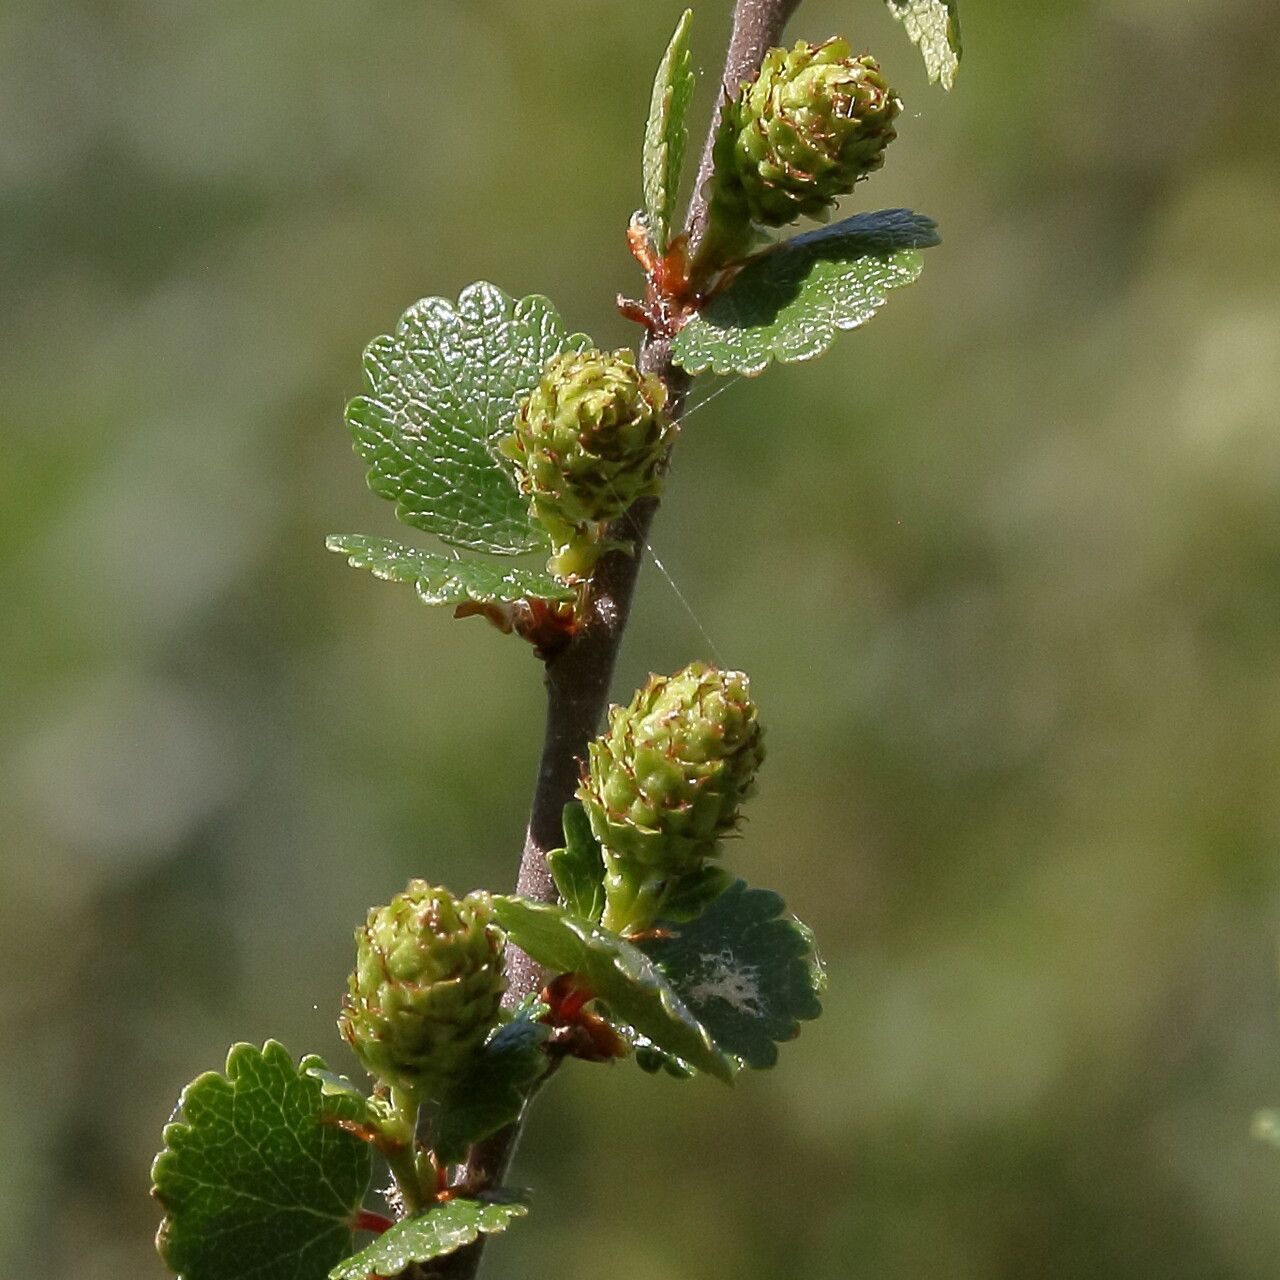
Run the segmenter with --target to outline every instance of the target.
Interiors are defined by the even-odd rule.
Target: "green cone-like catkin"
[[[800,41],[791,49],[770,49],[754,82],[743,85],[737,98],[725,103],[717,139],[708,236],[710,251],[730,259],[750,245],[750,223],[771,227],[786,226],[802,217],[823,218],[837,198],[852,191],[855,183],[883,165],[885,149],[897,134],[893,125],[902,105],[871,56],[853,57],[847,40],[835,38],[816,46]]]
[[[460,899],[421,880],[414,880],[387,905],[370,910],[365,926],[356,931],[357,956],[338,1028],[371,1074],[393,1087],[424,1097],[458,1073],[495,1024],[505,985],[503,965],[504,934],[494,923],[489,895],[476,892]]]
[[[662,474],[676,428],[665,411],[666,389],[658,378],[639,372],[630,350],[567,352],[550,359],[534,392],[521,402],[512,433],[500,442],[501,452],[515,462],[520,491],[529,496],[531,515],[550,533],[554,554],[549,567],[560,577],[570,581],[588,577],[605,546],[604,525],[625,513],[638,498],[660,494]]]
[[[740,802],[750,794],[763,753],[762,732],[746,675],[695,663],[671,677],[653,677],[626,707],[611,707],[607,732],[589,745],[589,761],[578,792],[604,854],[606,904],[602,924],[617,931],[639,931],[649,926],[682,882],[702,873],[706,859],[716,854],[718,840],[735,828]]]

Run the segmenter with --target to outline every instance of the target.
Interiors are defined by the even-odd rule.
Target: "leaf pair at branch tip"
[[[916,250],[938,242],[933,223],[899,209],[862,215],[773,247],[752,259],[702,311],[693,315],[674,339],[674,362],[691,373],[758,375],[771,361],[787,363],[812,359],[828,350],[837,332],[863,325],[885,303],[888,291],[913,282],[922,267]],[[669,244],[680,166],[687,140],[685,117],[692,94],[693,81],[688,43],[690,14],[685,11],[658,69],[645,138],[644,159],[645,217],[653,247],[660,259]],[[890,9],[921,49],[930,78],[950,88],[961,51],[955,0],[887,0]],[[740,159],[732,146],[717,152],[717,172]],[[848,74],[871,75],[860,62]],[[886,230],[895,230],[897,243],[887,243]],[[730,175],[720,184],[737,191]],[[703,244],[698,254],[717,256]],[[879,134],[892,138],[888,123]],[[719,207],[713,199],[712,224]]]

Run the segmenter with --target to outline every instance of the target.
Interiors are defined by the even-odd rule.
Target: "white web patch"
[[[689,988],[689,995],[699,1002],[715,998],[723,1001],[746,1016],[759,1017],[762,1013],[759,988],[756,978],[756,967],[738,965],[731,951],[725,948],[719,954],[703,957],[704,967],[698,981]]]

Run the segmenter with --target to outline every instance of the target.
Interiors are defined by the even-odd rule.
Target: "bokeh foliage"
[[[867,207],[914,206],[937,217],[945,237],[920,284],[821,362],[733,385],[689,419],[654,542],[698,620],[648,571],[617,692],[708,649],[750,672],[769,721],[772,754],[732,867],[754,883],[779,883],[822,940],[832,979],[826,1007],[775,1076],[674,1089],[633,1069],[564,1072],[541,1101],[520,1160],[547,1207],[491,1251],[494,1276],[589,1278],[607,1249],[619,1280],[722,1280],[804,1273],[810,1280],[1271,1279],[1280,1242],[1280,1164],[1248,1131],[1255,1106],[1280,1101],[1276,1000],[1280,739],[1280,254],[1269,231],[1280,203],[1280,17],[1254,0],[1067,0],[1051,6],[965,0],[966,65],[951,97],[936,91],[881,4],[806,0],[797,33],[845,33],[876,51],[908,103],[887,168],[865,187]],[[349,572],[321,543],[335,527],[398,537],[390,510],[367,493],[341,421],[365,345],[420,295],[452,296],[475,278],[552,296],[569,324],[611,347],[637,336],[609,310],[613,290],[637,287],[623,247],[653,66],[684,2],[548,4],[537,0],[358,0],[198,5],[189,0],[9,0],[0,11],[0,435],[0,716],[0,987],[11,1033],[0,1042],[0,1078],[41,1101],[0,1127],[0,1271],[105,1280],[160,1277],[146,1169],[179,1084],[221,1063],[227,1042],[273,1036],[341,1062],[332,1027],[354,923],[416,873],[465,889],[509,881],[538,749],[542,697],[533,660],[518,643]],[[702,5],[694,35],[700,109],[708,103],[728,7]]]

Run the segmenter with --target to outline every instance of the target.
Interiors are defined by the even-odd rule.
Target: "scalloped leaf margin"
[[[797,1037],[801,1021],[818,1018],[827,980],[810,930],[787,911],[782,897],[770,891],[750,888],[738,879],[690,923],[665,925],[661,934],[639,944],[689,1008],[713,1036],[717,1045],[751,1068],[764,1069],[775,1066],[778,1055],[777,1043]]]
[[[933,220],[901,208],[858,215],[782,243],[751,260],[722,293],[685,325],[672,344],[675,362],[691,373],[758,375],[773,361],[788,363],[810,360],[828,351],[838,333],[864,325],[887,301],[891,291],[914,282],[923,268],[919,250],[941,243]]]
[[[367,393],[351,401],[345,414],[356,452],[369,466],[367,480],[372,491],[395,503],[397,518],[452,545],[499,554],[515,554],[546,546],[546,535],[532,521],[508,465],[495,453],[495,442],[509,431],[520,399],[534,388],[548,359],[564,350],[587,350],[592,344],[585,334],[570,335],[549,299],[536,295],[515,300],[491,283],[479,282],[463,290],[456,305],[442,298],[425,298],[408,309],[392,334],[375,338],[363,355]]]
[[[297,1064],[279,1042],[269,1041],[261,1049],[249,1044],[235,1044],[227,1056],[225,1074],[206,1072],[183,1089],[175,1119],[164,1129],[164,1147],[152,1167],[153,1194],[167,1212],[156,1241],[163,1262],[184,1280],[237,1280],[250,1273],[258,1280],[320,1280],[352,1247],[352,1222],[371,1181],[369,1146],[334,1122],[360,1123],[368,1117],[365,1098],[326,1088],[327,1072],[321,1059],[309,1056]]]
[[[431,605],[453,605],[469,602],[485,604],[508,603],[531,599],[573,601],[575,591],[544,571],[473,558],[458,559],[413,548],[385,539],[364,535],[329,535],[325,548],[346,556],[351,567],[366,569],[379,579],[411,584],[421,602]]]
[[[453,1252],[470,1244],[482,1234],[493,1234],[503,1231],[517,1218],[527,1215],[529,1206],[521,1200],[496,1193],[482,1198],[456,1198],[434,1206],[424,1214],[398,1222],[358,1253],[335,1266],[328,1272],[329,1280],[368,1280],[372,1277],[398,1277],[413,1266]]]

